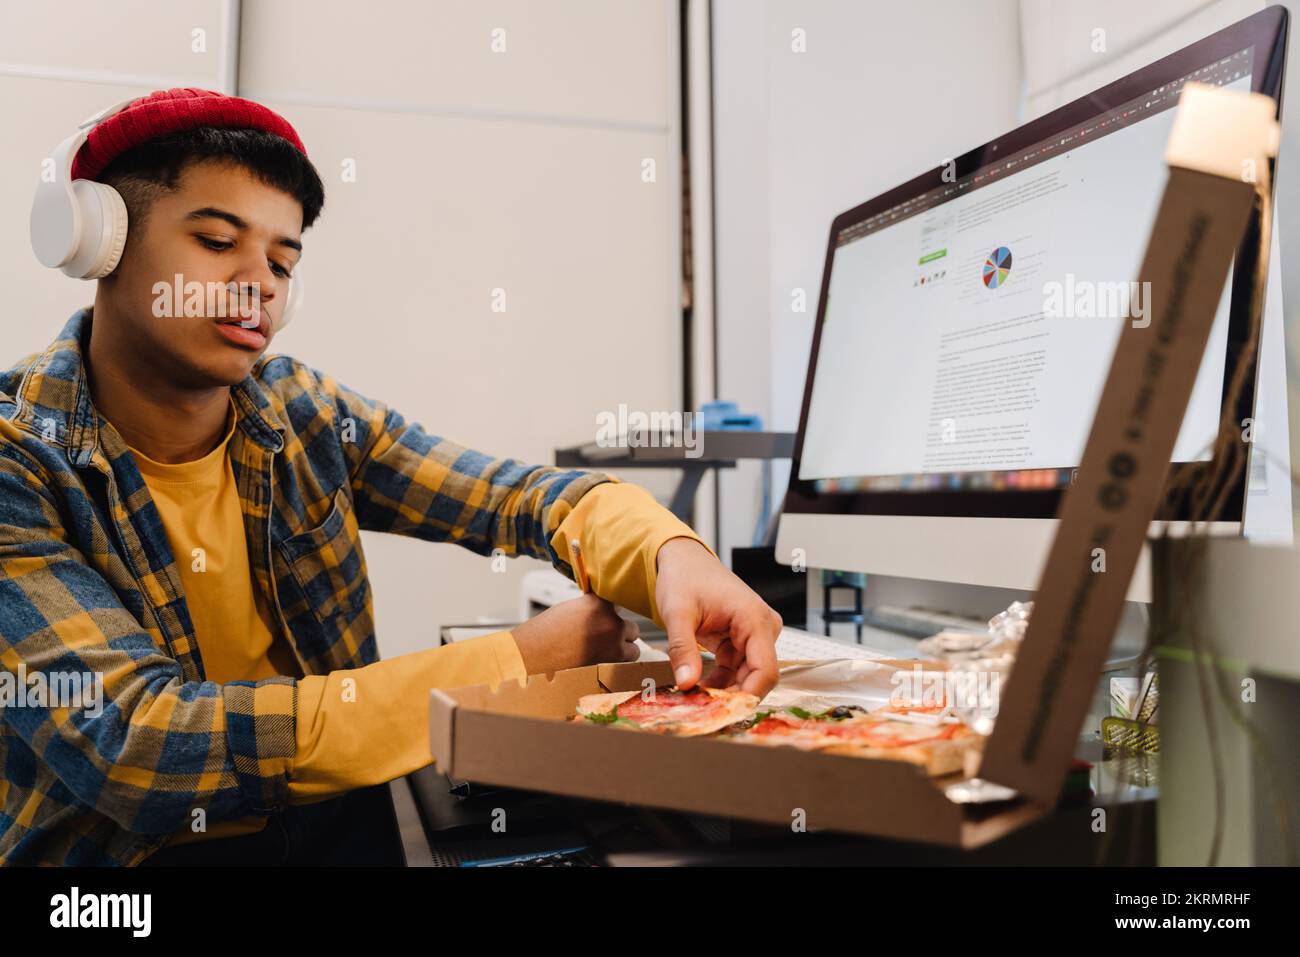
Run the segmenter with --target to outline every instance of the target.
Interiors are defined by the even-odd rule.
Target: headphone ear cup
[[[95,183],[96,191],[104,196],[106,205],[112,209],[112,227],[106,248],[106,258],[100,269],[93,278],[101,278],[111,273],[120,261],[124,251],[129,227],[129,214],[121,194],[114,188],[105,184]]]
[[[37,189],[32,206],[29,225],[31,245],[38,260],[44,267],[61,268],[72,259],[78,248],[81,229],[81,214],[75,196],[68,187],[58,183],[43,183]]]
[[[300,309],[305,292],[304,287],[301,267],[298,267],[290,279],[287,299],[276,329],[277,334],[286,327]]]
[[[122,196],[111,186],[89,180],[75,180],[72,185],[75,200],[80,210],[80,229],[72,259],[62,267],[64,273],[74,278],[99,279],[111,273],[120,260],[124,249],[128,228],[128,214]]]

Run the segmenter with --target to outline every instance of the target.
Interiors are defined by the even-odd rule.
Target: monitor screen
[[[1123,324],[1153,322],[1149,291],[1137,279],[1168,172],[1163,156],[1184,84],[1194,82],[1279,97],[1286,33],[1278,10],[1266,10],[1089,94],[839,215],[830,230],[786,513],[1031,518],[1052,518],[1076,472]],[[1207,468],[1222,415],[1252,415],[1256,366],[1251,362],[1235,409],[1226,409],[1228,377],[1252,329],[1250,284],[1259,246],[1259,219],[1253,216],[1220,302],[1207,349],[1173,455],[1172,474]],[[1241,521],[1245,482],[1231,490],[1220,521]]]
[[[824,491],[1042,488],[1066,486],[1079,461],[1123,323],[1150,322],[1149,303],[1136,278],[1168,173],[1163,158],[1183,81],[1191,80],[1249,91],[1253,52],[1245,48],[960,177],[950,175],[934,188],[838,230],[798,474]],[[1173,457],[1181,463],[1207,458],[1218,430],[1228,342],[1229,281]]]

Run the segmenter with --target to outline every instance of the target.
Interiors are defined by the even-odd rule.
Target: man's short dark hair
[[[160,136],[132,147],[113,159],[95,179],[118,189],[126,205],[133,233],[142,225],[153,202],[164,193],[177,189],[185,171],[190,165],[205,162],[225,163],[242,167],[262,182],[294,197],[302,206],[304,231],[314,223],[324,206],[324,190],[320,176],[308,158],[283,138],[261,130],[246,128],[199,127]]]

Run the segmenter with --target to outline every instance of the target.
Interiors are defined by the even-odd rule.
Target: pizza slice
[[[959,721],[935,724],[893,718],[887,713],[867,713],[858,708],[841,707],[815,714],[793,708],[758,715],[751,725],[735,736],[735,740],[754,745],[785,746],[857,757],[905,761],[924,767],[929,775],[936,776],[963,770],[967,752],[982,746],[982,738]]]
[[[711,734],[752,717],[758,705],[758,697],[748,693],[697,686],[684,692],[672,686],[661,686],[647,692],[638,690],[585,696],[580,699],[573,720],[682,736],[694,736]]]
[[[851,721],[865,717],[868,713],[859,707],[840,707],[813,714],[797,706],[778,710],[758,713],[752,720],[738,725],[733,729],[734,737],[746,743],[768,746],[791,746],[806,750],[820,750],[843,741]]]
[[[929,775],[938,776],[964,770],[968,753],[982,748],[984,738],[958,721],[936,725],[895,720],[873,715],[866,719],[844,739],[825,749],[829,752],[857,757],[905,761],[925,768]]]

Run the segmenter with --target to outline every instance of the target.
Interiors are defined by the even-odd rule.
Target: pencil
[[[579,539],[570,539],[570,553],[574,560],[573,564],[578,585],[584,594],[591,593],[590,583]]]

